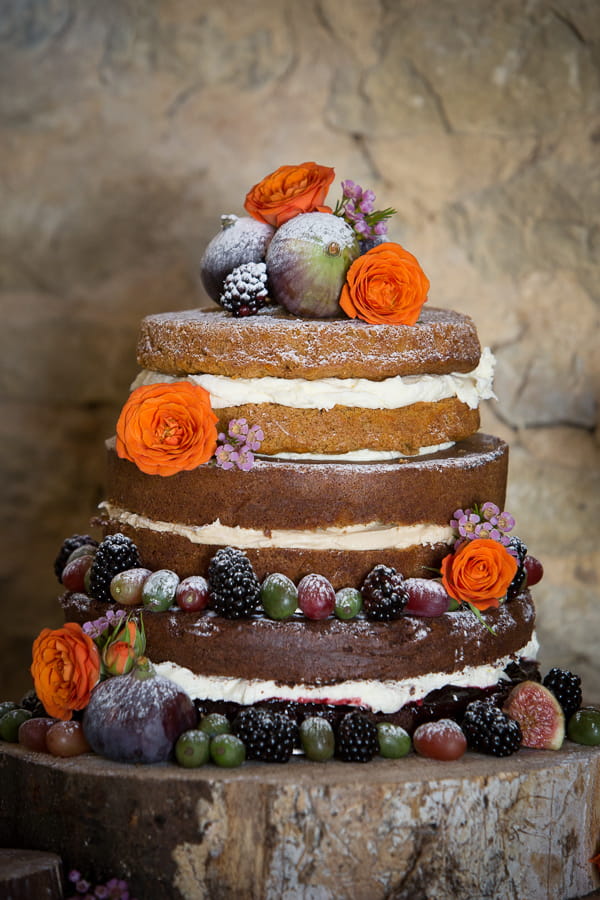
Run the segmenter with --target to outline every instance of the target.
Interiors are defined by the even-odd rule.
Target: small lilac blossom
[[[82,877],[80,872],[74,869],[69,872],[68,876],[68,880],[72,882],[73,883],[80,881]]]
[[[470,514],[466,514],[459,519],[458,526],[459,534],[463,537],[470,538],[474,534],[476,525],[480,523],[480,518],[476,514],[472,513]]]
[[[515,520],[508,512],[504,511],[498,515],[497,525],[500,530],[504,532],[508,532],[513,529],[515,525]]]
[[[370,190],[364,191],[359,203],[360,209],[363,214],[368,214],[374,212],[374,206],[375,196],[374,192]]]
[[[351,180],[344,180],[341,185],[344,197],[351,199],[359,199],[362,193],[362,190],[359,185],[358,185]]]
[[[474,537],[479,538],[488,538],[497,541],[501,539],[501,534],[499,530],[493,526],[492,522],[484,522],[475,526]]]
[[[238,458],[238,451],[230,444],[227,443],[219,447],[218,446],[215,454],[217,466],[225,470],[233,468]]]
[[[244,471],[249,471],[254,466],[254,455],[247,444],[240,449],[236,462],[238,468]]]
[[[97,885],[94,891],[94,896],[100,900],[107,900],[108,897],[110,899],[109,890],[106,885]]]
[[[380,221],[373,226],[373,231],[375,235],[385,235],[388,233],[388,229],[387,222],[383,221]]]
[[[228,429],[229,436],[235,439],[236,438],[247,435],[249,427],[245,418],[238,419],[234,419],[229,422]]]
[[[481,509],[481,513],[484,519],[491,521],[497,518],[500,514],[500,510],[498,506],[492,502],[488,501],[482,505]]]
[[[264,439],[264,433],[260,426],[252,426],[248,431],[246,438],[246,444],[250,450],[255,451],[259,450],[262,442]]]
[[[77,892],[81,894],[86,894],[89,890],[91,886],[90,882],[82,878],[75,885]]]
[[[362,220],[356,222],[354,229],[359,235],[359,236],[368,237],[371,235],[371,229],[367,222]]]
[[[472,511],[471,509],[458,509],[454,511],[453,516],[450,522],[450,527],[457,531],[459,526],[460,521],[463,517],[471,515]]]

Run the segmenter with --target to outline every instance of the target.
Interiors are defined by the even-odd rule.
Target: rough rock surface
[[[532,552],[546,562],[546,577],[536,591],[544,662],[570,666],[582,675],[590,697],[599,696],[600,560],[597,535],[600,496],[597,429],[599,367],[597,347],[600,295],[600,22],[596,0],[500,0],[496,3],[374,0],[370,3],[273,0],[251,5],[240,0],[76,3],[71,0],[1,3],[0,52],[0,121],[2,208],[0,227],[0,288],[2,364],[0,379],[0,470],[3,474],[1,579],[5,610],[0,640],[3,695],[26,690],[31,639],[42,626],[59,623],[51,564],[63,536],[85,529],[103,489],[102,440],[111,433],[135,366],[133,350],[139,317],[147,313],[193,307],[204,299],[196,272],[202,250],[218,229],[221,212],[241,213],[246,190],[272,168],[309,159],[336,166],[338,181],[346,177],[373,188],[382,204],[397,207],[390,234],[417,255],[432,283],[431,302],[470,313],[498,355],[497,403],[485,411],[484,425],[513,445],[509,503]]]

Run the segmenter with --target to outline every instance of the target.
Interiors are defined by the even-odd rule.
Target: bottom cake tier
[[[598,851],[598,810],[600,806],[600,749],[567,743],[558,751],[523,751],[505,760],[468,752],[456,762],[441,762],[412,755],[400,760],[376,759],[367,766],[357,763],[292,761],[286,765],[249,763],[240,769],[226,770],[211,766],[189,771],[170,764],[140,766],[112,763],[93,755],[63,760],[0,741],[0,840],[4,846],[52,851],[61,856],[65,874],[76,868],[87,879],[125,878],[137,900],[231,900],[241,898],[312,900],[413,900],[437,897],[458,900],[538,900],[582,898],[600,885],[592,858]]]
[[[389,718],[411,731],[422,720],[461,715],[468,701],[503,691],[512,678],[535,677],[538,644],[535,635],[535,610],[529,591],[523,591],[511,601],[485,613],[488,628],[466,609],[430,618],[407,615],[386,623],[357,618],[347,622],[332,617],[314,622],[299,615],[285,621],[276,621],[259,614],[243,620],[229,620],[209,611],[192,613],[177,608],[162,612],[145,612],[146,653],[161,674],[180,685],[204,712],[218,709],[231,715],[237,707],[274,702],[298,719],[318,708],[335,718],[350,707],[362,709],[377,719]],[[101,618],[109,607],[82,594],[66,594],[61,600],[66,620],[82,623]]]

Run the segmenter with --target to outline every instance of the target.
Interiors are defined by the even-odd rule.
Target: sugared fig
[[[201,261],[200,272],[203,285],[207,293],[215,302],[219,302],[225,279],[234,269],[243,264],[252,262],[256,263],[264,261],[268,245],[274,232],[274,227],[250,217],[238,217],[234,215],[223,215],[221,219],[221,230],[208,244]]]
[[[339,300],[349,266],[360,253],[354,230],[340,217],[327,213],[314,212],[297,215],[279,228],[270,242],[266,259],[270,296],[294,315],[321,318],[333,318],[342,315]]]
[[[113,760],[127,762],[153,763],[167,761],[178,738],[183,732],[195,728],[197,721],[197,715],[192,701],[182,690],[173,683],[158,675],[149,660],[142,657],[128,674],[112,677],[100,683],[93,691],[83,719],[84,733],[94,752]]]
[[[519,723],[522,734],[522,746],[535,749],[558,750],[562,745],[565,733],[565,720],[561,706],[552,692],[538,682],[524,680],[512,689],[503,708],[504,712]]]

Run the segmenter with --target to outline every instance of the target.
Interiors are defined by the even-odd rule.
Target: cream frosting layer
[[[144,385],[185,380],[204,387],[210,394],[212,408],[218,409],[249,404],[276,404],[294,408],[327,410],[337,406],[368,409],[398,409],[420,402],[433,402],[456,397],[472,409],[478,408],[480,401],[494,397],[492,386],[495,361],[490,348],[483,349],[478,366],[470,372],[439,375],[397,376],[378,381],[361,378],[328,378],[312,381],[296,378],[289,379],[270,377],[244,379],[209,374],[191,375],[184,378],[144,369],[133,382],[132,389]]]
[[[207,525],[192,525],[155,520],[112,505],[106,500],[99,505],[111,519],[134,528],[179,535],[196,544],[225,546],[229,545],[244,549],[259,549],[276,548],[355,551],[364,550],[405,549],[420,545],[451,544],[454,534],[450,527],[424,523],[407,526],[395,526],[374,522],[337,528],[333,527],[311,530],[273,529],[267,534],[262,530],[223,525],[218,519]]]
[[[318,454],[286,452],[273,454],[272,458],[287,460],[322,461],[329,462],[366,462],[389,461],[402,458],[413,458],[432,454],[446,450],[453,446],[455,442],[447,442],[437,445],[432,445],[420,448],[418,453],[409,456],[396,451],[379,451],[364,449],[338,454]]]
[[[291,686],[265,680],[249,680],[231,677],[209,677],[195,674],[188,669],[171,662],[158,663],[155,667],[159,674],[175,683],[193,699],[206,699],[218,701],[232,701],[245,706],[272,699],[303,702],[318,702],[366,707],[375,712],[390,714],[398,711],[407,703],[423,699],[428,693],[449,684],[459,687],[490,687],[498,683],[506,666],[517,658],[536,659],[539,648],[539,643],[534,633],[531,640],[522,648],[513,654],[501,657],[492,663],[480,666],[467,666],[454,673],[436,672],[402,681],[344,681],[334,685],[300,684]]]

